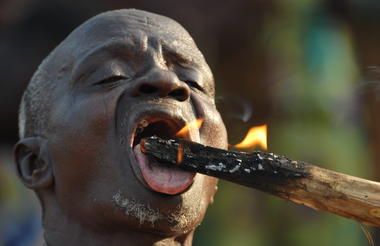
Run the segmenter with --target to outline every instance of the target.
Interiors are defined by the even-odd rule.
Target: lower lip
[[[154,159],[150,158],[141,152],[139,143],[133,149],[137,165],[148,188],[156,192],[169,195],[176,195],[185,192],[193,184],[196,173],[189,172],[181,170],[175,167],[167,167],[155,161]]]

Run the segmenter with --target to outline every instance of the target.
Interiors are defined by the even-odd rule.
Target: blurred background
[[[137,8],[165,15],[178,21],[191,33],[213,70],[217,86],[217,104],[225,121],[229,134],[229,142],[234,145],[242,139],[249,128],[254,125],[268,124],[269,136],[269,151],[359,177],[380,181],[380,0],[302,0],[208,0],[177,1],[171,0],[0,0],[0,174],[0,246],[40,245],[41,235],[39,207],[33,194],[22,186],[16,177],[11,156],[12,145],[17,141],[17,117],[18,105],[23,91],[36,68],[45,56],[77,26],[90,17],[106,10],[122,8]],[[370,244],[358,223],[338,216],[315,211],[263,193],[222,181],[214,203],[210,208],[205,220],[197,230],[193,245],[245,246],[306,245],[310,246],[331,245],[361,246]],[[380,230],[369,228],[376,245],[380,245]]]

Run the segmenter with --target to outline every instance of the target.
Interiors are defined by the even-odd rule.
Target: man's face
[[[171,168],[165,167],[144,156],[139,150],[139,142],[142,137],[157,135],[164,138],[172,138],[178,130],[188,123],[198,118],[205,119],[201,129],[189,131],[187,139],[220,148],[226,148],[226,135],[224,125],[214,105],[214,82],[208,67],[189,35],[178,25],[165,19],[164,25],[158,26],[154,19],[127,16],[121,12],[115,16],[97,17],[69,36],[65,52],[70,52],[70,70],[64,75],[55,92],[56,98],[51,116],[52,129],[48,141],[50,157],[54,167],[54,191],[59,205],[66,214],[93,228],[107,228],[115,232],[130,228],[166,234],[180,234],[192,230],[202,219],[216,189],[216,179],[199,174],[190,173]]]

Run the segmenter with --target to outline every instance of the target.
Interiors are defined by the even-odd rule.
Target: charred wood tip
[[[202,145],[201,144],[181,139],[173,139],[165,140],[155,136],[143,139],[141,146],[143,152],[163,163],[175,164],[185,169],[228,180],[237,183],[249,186],[254,186],[261,185],[265,182],[280,184],[285,183],[295,178],[306,178],[309,174],[306,168],[307,164],[289,159],[283,156],[259,151],[251,153],[247,153],[228,150],[224,150]]]

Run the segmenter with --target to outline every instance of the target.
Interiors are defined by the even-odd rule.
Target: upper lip
[[[157,122],[164,122],[167,126],[171,128],[172,138],[175,134],[177,132],[187,124],[195,119],[193,115],[179,114],[178,107],[173,106],[169,105],[158,105],[160,106],[152,105],[144,105],[148,108],[145,111],[143,106],[143,108],[131,116],[129,123],[129,131],[127,135],[128,146],[132,147],[138,143],[134,143],[135,138],[139,127],[139,123],[145,120],[150,124]],[[199,138],[195,135],[199,133],[190,132],[182,138],[193,141],[198,142]],[[158,131],[157,134],[161,134]]]

